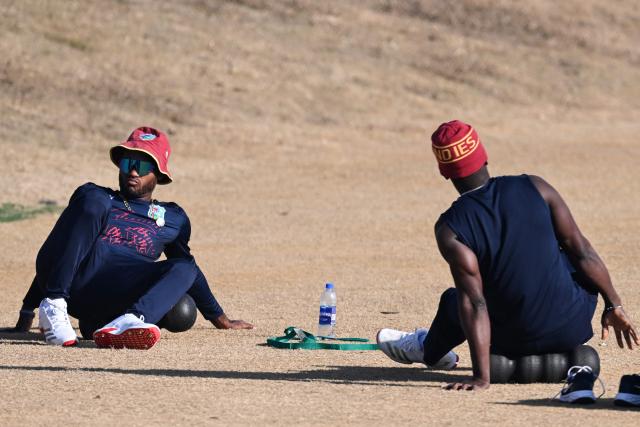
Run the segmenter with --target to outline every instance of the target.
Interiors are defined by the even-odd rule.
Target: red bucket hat
[[[117,167],[122,156],[126,151],[137,151],[145,153],[153,158],[159,172],[158,177],[158,184],[168,184],[172,182],[172,178],[168,168],[168,162],[171,151],[170,145],[167,136],[162,132],[150,127],[139,127],[133,131],[126,141],[110,149],[110,159]]]
[[[447,179],[454,178],[454,179],[467,177],[479,170],[482,166],[486,164],[488,159],[487,154],[474,128],[468,124],[457,120],[454,120],[449,122],[441,124],[431,137],[432,145],[432,149],[438,163],[441,175]]]

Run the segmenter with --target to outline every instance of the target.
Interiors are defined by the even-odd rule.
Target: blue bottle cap
[[[325,289],[333,289],[334,287],[335,286],[331,283],[326,283],[325,287],[327,288]]]

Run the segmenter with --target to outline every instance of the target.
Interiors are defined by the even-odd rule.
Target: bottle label
[[[320,306],[319,325],[328,325],[335,326],[336,322],[336,306]]]

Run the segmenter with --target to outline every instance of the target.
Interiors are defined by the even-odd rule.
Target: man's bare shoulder
[[[558,197],[560,197],[558,193],[553,186],[552,186],[545,180],[542,177],[534,175],[528,175],[531,182],[538,191],[544,200],[548,203]]]
[[[455,238],[455,234],[447,224],[443,221],[438,221],[434,226],[434,231],[437,241]]]
[[[456,234],[454,232],[446,223],[437,223],[435,230],[435,235],[439,250],[445,259],[447,259],[450,252],[455,249],[458,243]]]
[[[527,175],[532,183],[537,187],[540,186],[545,186],[549,185],[542,177],[535,175]]]

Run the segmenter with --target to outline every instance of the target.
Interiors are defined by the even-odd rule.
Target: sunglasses
[[[139,176],[144,176],[155,170],[155,166],[153,162],[148,161],[144,160],[134,159],[124,157],[119,160],[119,168],[122,173],[127,174],[132,170],[135,169]]]

